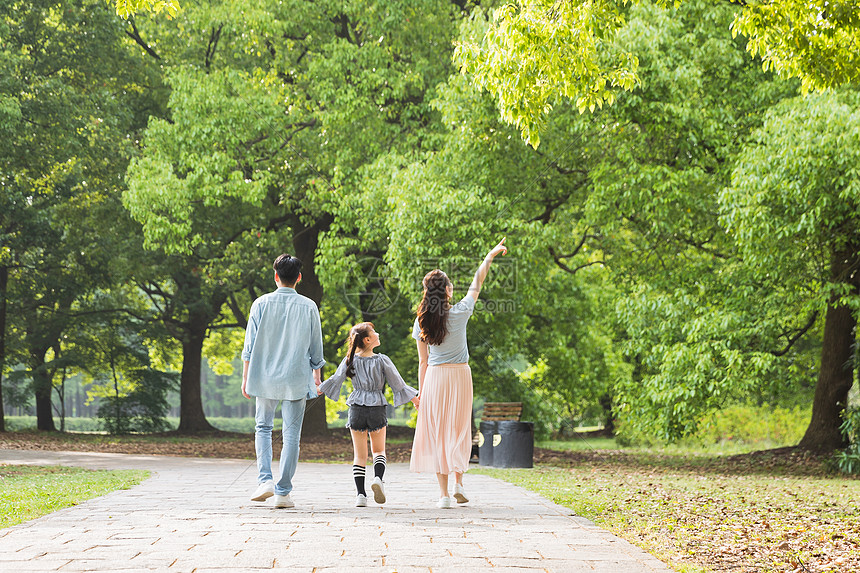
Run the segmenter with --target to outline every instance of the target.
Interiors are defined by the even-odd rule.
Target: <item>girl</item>
[[[449,304],[454,288],[445,273],[437,269],[428,273],[423,280],[424,291],[414,324],[412,337],[416,339],[419,358],[419,387],[421,406],[419,410],[409,468],[414,472],[435,472],[440,486],[440,497],[437,507],[444,509],[451,508],[448,486],[449,474],[455,474],[454,497],[458,504],[468,501],[462,482],[463,473],[467,470],[471,449],[471,422],[473,393],[466,334],[467,323],[474,310],[477,299],[493,258],[499,254],[507,254],[503,239],[487,255],[477,270],[466,296],[455,305]]]
[[[369,432],[374,463],[374,478],[371,486],[376,504],[383,504],[386,500],[382,478],[386,467],[385,445],[387,421],[386,408],[388,404],[383,393],[384,385],[387,381],[394,394],[395,407],[410,401],[418,408],[417,390],[405,384],[390,358],[383,354],[375,354],[372,350],[380,345],[379,337],[370,321],[354,325],[350,330],[348,352],[335,373],[318,387],[318,394],[324,394],[334,401],[339,398],[341,386],[346,377],[351,377],[354,389],[347,399],[349,409],[347,426],[351,431],[354,449],[353,474],[357,490],[356,507],[364,507],[368,504],[365,488],[365,468],[367,457],[367,436]]]

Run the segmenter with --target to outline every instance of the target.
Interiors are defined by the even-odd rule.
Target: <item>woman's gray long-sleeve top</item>
[[[375,354],[369,357],[354,356],[354,363],[355,374],[352,378],[353,390],[346,401],[347,405],[380,406],[388,405],[383,392],[385,382],[392,388],[395,407],[402,405],[418,395],[418,391],[406,384],[389,357],[383,354]],[[341,387],[346,377],[346,366],[347,358],[344,358],[333,375],[324,381],[320,386],[320,390],[328,397],[333,400],[339,400]]]

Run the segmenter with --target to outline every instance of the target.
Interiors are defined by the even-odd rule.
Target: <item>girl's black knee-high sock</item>
[[[376,477],[382,478],[385,472],[386,466],[386,457],[384,454],[380,454],[374,457],[374,473]]]
[[[358,494],[366,495],[365,484],[365,466],[353,465],[353,474]]]

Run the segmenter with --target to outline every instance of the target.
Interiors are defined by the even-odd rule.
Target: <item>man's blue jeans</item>
[[[292,478],[296,470],[299,456],[299,443],[305,408],[306,399],[292,400],[279,400],[256,397],[256,408],[255,445],[259,475],[258,484],[273,479],[271,468],[273,454],[272,443],[272,434],[275,411],[280,401],[283,426],[282,433],[282,446],[280,458],[280,478],[275,484],[275,495],[287,495],[293,490]]]

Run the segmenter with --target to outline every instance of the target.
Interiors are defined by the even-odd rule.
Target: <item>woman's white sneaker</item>
[[[448,509],[452,508],[451,501],[450,497],[440,497],[439,501],[437,503],[437,507],[441,509]]]
[[[357,507],[366,507],[367,505],[367,496],[363,494],[357,494],[355,505]]]
[[[464,487],[460,484],[455,484],[454,489],[454,497],[457,503],[461,504],[466,503],[469,501],[465,493]]]

